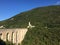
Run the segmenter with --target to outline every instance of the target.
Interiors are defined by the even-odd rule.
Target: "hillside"
[[[23,12],[13,17],[6,20],[0,22],[0,27],[2,25],[6,28],[24,28],[28,26],[28,22],[30,21],[32,25],[35,25],[36,27],[28,30],[27,34],[26,34],[25,38],[22,43],[22,45],[60,45],[60,6],[48,6],[44,7],[40,7],[33,9],[29,11]]]
[[[34,25],[40,24],[41,23],[45,25],[45,26],[52,27],[60,27],[60,6],[49,6],[45,7],[42,7],[36,8],[26,12],[21,13],[13,17],[6,20],[0,22],[0,25],[2,25],[6,28],[14,28],[27,27],[29,21]]]

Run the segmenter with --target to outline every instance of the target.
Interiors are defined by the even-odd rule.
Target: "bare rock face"
[[[0,26],[0,30],[2,28],[6,28],[3,26],[4,25]]]
[[[9,19],[12,20],[14,20],[14,18]]]

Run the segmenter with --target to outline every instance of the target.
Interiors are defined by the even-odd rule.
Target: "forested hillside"
[[[2,25],[6,28],[26,28],[28,25],[29,20],[33,26],[34,24],[35,28],[29,29],[22,43],[22,45],[60,45],[60,5],[57,6],[52,6],[40,7],[33,9],[29,11],[23,12],[19,14],[18,14],[15,16],[6,20],[0,22],[0,27]]]

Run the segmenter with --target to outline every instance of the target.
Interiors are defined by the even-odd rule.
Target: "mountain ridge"
[[[29,21],[33,22],[31,21],[35,22],[38,22],[47,23],[47,20],[49,24],[52,20],[53,21],[53,18],[55,20],[56,19],[55,23],[56,22],[60,23],[59,22],[59,20],[60,18],[59,17],[60,11],[60,6],[48,6],[46,7],[42,7],[33,9],[27,12],[24,12],[17,15],[13,17],[6,20],[0,22],[0,27],[2,25],[6,27],[7,28],[14,28],[27,27]],[[58,20],[57,18],[59,18],[59,19]],[[55,22],[51,22],[53,23]],[[45,19],[44,20],[44,18],[45,18]],[[40,20],[39,21],[39,19],[40,19]],[[42,20],[41,21],[41,19],[42,19]],[[2,22],[2,23],[1,24],[1,22]],[[25,23],[24,24],[24,22],[25,22]],[[20,23],[22,24],[19,24]],[[20,25],[21,25],[21,26],[20,27]],[[22,25],[23,25],[23,26],[22,27]],[[55,17],[56,17],[56,18],[55,18]]]

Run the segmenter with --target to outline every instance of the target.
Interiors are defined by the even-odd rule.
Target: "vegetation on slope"
[[[38,28],[37,26],[36,28],[30,29],[29,30],[26,35],[22,43],[22,45],[60,45],[60,29],[56,28],[52,28],[48,29],[43,27]]]
[[[28,30],[27,34],[26,34],[25,38],[22,43],[22,45],[60,45],[60,7],[58,6],[59,7],[55,6],[57,7],[54,6],[52,7],[43,7],[41,10],[40,16],[38,16],[38,18],[40,19],[36,20],[35,24],[36,22],[36,27]],[[37,14],[36,17],[37,18]],[[59,10],[58,11],[58,9],[59,9]],[[39,11],[40,11],[40,10],[39,9]]]
[[[46,26],[47,25],[49,27],[60,27],[60,6],[49,6],[45,7],[42,7],[36,8],[26,12],[21,13],[9,19],[5,20],[1,22],[0,21],[0,25],[6,26],[4,27],[6,28],[14,28],[27,27],[29,21],[33,24],[35,25],[39,23],[39,24],[42,23]]]
[[[26,35],[24,41],[23,39],[22,45],[60,45],[60,6],[48,6],[46,7],[42,7],[36,8],[26,12],[24,12],[13,17],[9,19],[5,20],[1,22],[0,21],[0,25],[6,26],[4,27],[7,28],[22,28],[20,27],[24,28],[22,27],[27,27],[29,21],[32,23],[30,24],[37,26],[35,28],[29,29]]]
[[[7,41],[3,41],[1,38],[0,41],[0,45],[16,45],[12,43],[13,42]]]

